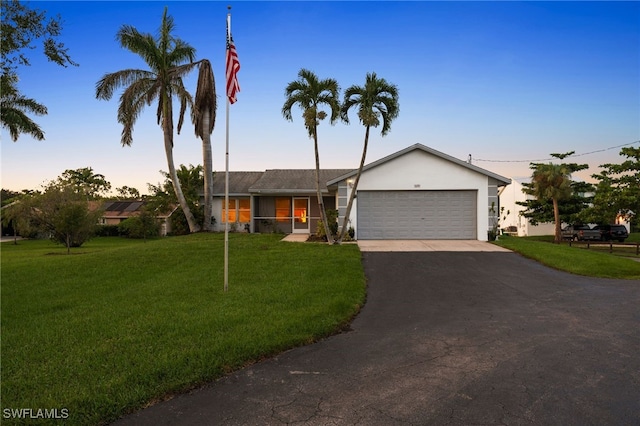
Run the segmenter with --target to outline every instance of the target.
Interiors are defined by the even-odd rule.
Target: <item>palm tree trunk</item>
[[[200,228],[191,212],[183,193],[181,187],[175,166],[172,153],[173,145],[173,133],[172,112],[170,106],[166,108],[167,102],[165,102],[163,125],[165,150],[170,175],[175,194],[184,213],[191,233],[199,232]]]
[[[551,200],[553,201],[554,217],[555,224],[554,243],[559,244],[561,241],[561,225],[559,215],[559,208],[558,201],[555,197]]]
[[[318,202],[322,222],[324,226],[327,239],[327,241],[329,244],[333,243],[333,238],[331,234],[331,231],[328,225],[328,221],[326,215],[323,199],[321,191],[320,180],[320,167],[319,154],[317,132],[317,127],[314,132],[314,148],[315,152],[316,174],[316,186]]]
[[[202,138],[204,181],[204,216],[203,231],[212,231],[211,222],[211,218],[213,214],[213,181],[212,158],[212,152],[210,135],[206,130],[202,137]],[[203,122],[202,127],[205,129],[209,129],[210,121],[210,114],[208,110],[205,110],[203,114]]]
[[[366,126],[364,143],[362,156],[360,164],[355,179],[353,186],[351,190],[347,207],[343,221],[342,229],[341,229],[338,240],[338,243],[342,243],[347,227],[351,211],[357,188],[363,168],[365,162],[368,145],[368,142],[370,130],[370,126]]]

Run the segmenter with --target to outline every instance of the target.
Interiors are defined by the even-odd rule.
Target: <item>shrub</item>
[[[121,234],[130,238],[144,239],[158,236],[160,229],[159,225],[153,216],[148,212],[144,211],[138,216],[134,216],[127,219],[119,224],[118,228]]]
[[[96,236],[105,237],[114,236],[118,236],[120,235],[119,230],[119,226],[117,225],[99,225],[96,229]]]
[[[326,210],[327,221],[330,228],[331,235],[336,235],[338,231],[338,220],[337,222],[339,212],[335,209]],[[322,220],[319,220],[317,225],[316,234],[319,237],[326,237],[326,234]]]

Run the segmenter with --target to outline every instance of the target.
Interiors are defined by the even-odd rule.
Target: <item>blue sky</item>
[[[2,187],[13,190],[34,189],[68,169],[90,167],[107,178],[114,188],[126,185],[147,193],[147,183],[157,184],[162,178],[158,170],[167,170],[161,129],[156,125],[154,106],[138,118],[132,147],[120,146],[121,127],[116,119],[118,93],[111,102],[95,100],[95,83],[106,73],[128,68],[146,68],[139,57],[119,47],[114,36],[122,24],[134,25],[141,32],[156,33],[165,4],[176,23],[175,34],[196,48],[198,57],[212,61],[219,98],[218,114],[212,139],[215,171],[224,171],[226,99],[224,93],[225,22],[228,4],[232,5],[232,30],[241,65],[239,101],[230,107],[230,170],[251,170],[314,167],[313,143],[307,136],[299,110],[295,110],[293,123],[284,120],[281,114],[285,87],[304,66],[323,78],[335,78],[343,89],[354,84],[363,85],[367,72],[374,72],[400,88],[400,115],[384,139],[377,130],[371,134],[367,163],[419,142],[464,161],[471,155],[475,165],[507,177],[530,176],[528,160],[547,160],[551,152],[577,151],[573,161],[590,164],[590,170],[575,177],[586,179],[601,163],[622,161],[617,147],[640,140],[640,2],[250,2],[184,1],[96,2],[90,1],[52,2],[36,1],[29,5],[62,17],[64,28],[61,38],[79,67],[63,68],[48,62],[39,51],[31,51],[32,66],[19,69],[21,92],[48,106],[49,115],[35,118],[47,135],[44,142],[23,136],[14,144],[2,128]],[[350,125],[322,123],[319,129],[321,168],[355,168],[359,162],[364,130],[353,114]],[[188,122],[175,140],[175,164],[201,164],[201,145]],[[184,82],[194,90],[196,73]]]

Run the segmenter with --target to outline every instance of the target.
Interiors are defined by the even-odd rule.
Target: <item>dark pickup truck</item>
[[[587,225],[572,225],[565,227],[562,231],[562,238],[566,240],[581,241],[601,241],[601,231],[597,229],[592,229]]]

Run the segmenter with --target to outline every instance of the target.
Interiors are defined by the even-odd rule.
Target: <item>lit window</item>
[[[231,199],[229,200],[228,209],[229,214],[228,218],[230,223],[236,222],[236,201],[235,199]],[[226,223],[227,213],[227,209],[224,208],[224,204],[223,202],[222,217],[222,223]]]
[[[238,202],[238,215],[239,219],[238,221],[242,223],[249,223],[251,219],[250,203],[250,199],[239,199]]]
[[[246,198],[241,199],[229,199],[228,207],[229,217],[229,222],[232,223],[238,222],[243,223],[249,223],[251,220],[250,203],[250,199]],[[222,213],[222,223],[226,223],[226,210],[223,206]]]
[[[289,222],[290,220],[291,202],[291,198],[276,198],[275,200],[276,220],[279,222]]]

